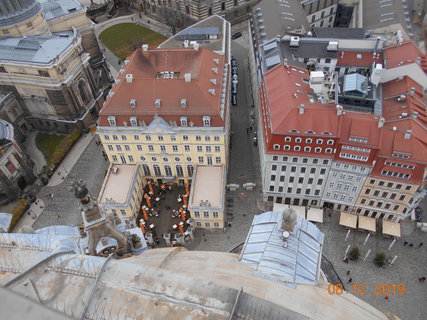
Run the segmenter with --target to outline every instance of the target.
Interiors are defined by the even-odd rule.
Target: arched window
[[[170,176],[168,177],[172,176],[172,171],[170,166],[169,165],[165,165],[164,167],[166,176]]]
[[[146,176],[151,176],[150,169],[148,165],[147,164],[143,164],[143,169],[145,177]]]
[[[183,169],[181,165],[176,165],[176,170],[178,178],[179,177],[183,177],[184,173],[183,175]]]
[[[153,169],[154,169],[155,176],[161,176],[161,171],[159,166],[157,165],[153,165]]]
[[[194,169],[193,165],[187,165],[188,176],[191,177],[193,176]]]
[[[77,86],[78,92],[81,100],[84,105],[87,105],[90,101],[90,94],[88,90],[88,86],[86,80],[82,79],[80,79]]]

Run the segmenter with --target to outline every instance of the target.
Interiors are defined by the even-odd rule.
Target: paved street
[[[232,145],[230,154],[228,176],[228,183],[235,183],[240,185],[240,189],[233,192],[227,191],[226,199],[232,198],[234,202],[226,202],[228,205],[228,213],[232,214],[231,227],[227,227],[224,232],[204,232],[200,230],[196,231],[194,242],[188,246],[189,249],[194,250],[228,251],[238,244],[244,242],[254,215],[262,212],[257,207],[257,201],[260,197],[260,186],[258,149],[253,144],[253,134],[256,130],[255,125],[252,125],[250,113],[255,110],[252,107],[252,101],[249,82],[247,49],[248,41],[246,33],[242,32],[244,36],[236,40],[232,40],[232,56],[237,59],[238,67],[238,103],[235,107],[230,104],[231,112],[231,129],[233,133],[231,140]],[[255,182],[257,185],[256,189],[251,191],[244,190],[242,186],[245,182]],[[232,33],[240,31],[246,30],[246,22],[233,27]],[[247,133],[247,129],[252,126],[252,132]]]
[[[81,214],[78,205],[78,201],[69,190],[73,179],[85,179],[88,189],[92,197],[96,199],[101,188],[108,165],[107,161],[105,161],[102,155],[102,147],[95,144],[96,139],[92,139],[63,182],[56,186],[45,186],[38,195],[44,201],[44,210],[33,225],[35,229],[51,225],[75,225],[82,222]],[[50,193],[54,194],[53,198],[44,196]]]

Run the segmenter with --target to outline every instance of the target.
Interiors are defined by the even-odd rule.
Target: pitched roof
[[[387,69],[389,69],[404,65],[413,63],[417,63],[417,57],[420,61],[423,55],[412,41],[405,42],[396,44],[384,48],[384,58]]]
[[[273,133],[284,133],[293,130],[297,130],[303,132],[310,130],[317,132],[322,132],[327,131],[335,135],[337,131],[337,123],[335,105],[310,102],[310,96],[315,99],[314,93],[304,79],[310,78],[307,70],[291,67],[286,67],[281,64],[267,72],[265,77],[266,91],[270,113],[271,129]],[[300,104],[304,104],[304,114],[299,114]]]
[[[205,48],[200,48],[199,50],[189,49],[155,49],[145,52],[141,49],[136,50],[130,58],[128,63],[122,67],[126,69],[120,73],[103,108],[100,113],[101,117],[100,125],[107,125],[107,116],[111,115],[127,117],[131,116],[151,116],[156,114],[168,121],[170,116],[219,115],[226,100],[226,77],[228,65],[225,64],[225,57],[217,54]],[[128,83],[125,78],[127,74],[132,74],[132,82]],[[134,99],[136,104],[134,108],[130,107],[130,99]],[[191,74],[191,81],[185,81],[186,74]],[[181,106],[182,99],[185,99],[186,107]],[[160,103],[160,107],[156,106],[157,98]]]
[[[374,57],[373,51],[356,51],[338,50],[338,57],[337,66],[342,66],[367,67],[372,65],[372,63],[383,63],[383,52],[377,52]]]

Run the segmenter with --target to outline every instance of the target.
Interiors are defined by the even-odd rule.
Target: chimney
[[[304,114],[304,104],[300,104],[299,109],[299,114],[302,114],[300,115]]]
[[[379,120],[378,124],[378,128],[382,128],[384,124],[385,120],[382,116]]]
[[[136,99],[131,99],[130,102],[130,106],[131,108],[135,108],[136,106]]]
[[[181,99],[181,107],[185,109],[187,105],[187,100],[185,99]]]
[[[343,107],[339,105],[338,104],[336,108],[337,112],[337,116],[341,116],[343,113]]]
[[[287,208],[285,209],[284,209],[282,217],[281,229],[285,231],[292,232],[293,232],[297,221],[297,215],[294,209],[292,208]]]
[[[413,117],[413,119],[417,119],[419,113],[416,111],[414,111],[412,115]]]
[[[157,98],[155,101],[155,106],[156,108],[160,108],[161,103],[161,99]]]
[[[132,83],[133,79],[133,74],[126,74],[125,78],[127,83]]]
[[[408,129],[408,131],[407,129],[404,135],[404,139],[408,140],[410,139],[412,134],[412,130]]]
[[[184,74],[185,83],[186,82],[191,82],[191,73],[188,73]]]
[[[147,52],[148,50],[148,44],[143,44],[142,47],[143,52]]]

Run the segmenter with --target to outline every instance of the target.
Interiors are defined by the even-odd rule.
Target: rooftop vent
[[[378,128],[382,128],[384,124],[385,120],[382,116],[379,120],[378,124]]]
[[[397,132],[397,127],[393,126],[392,129],[393,132]]]
[[[412,130],[408,129],[408,131],[407,129],[404,135],[404,139],[408,140],[409,139],[410,139],[412,134]]]
[[[339,105],[338,104],[336,108],[337,112],[337,116],[339,116],[343,114],[343,107]]]
[[[191,82],[191,73],[188,73],[184,74],[185,83],[186,82]]]
[[[143,44],[142,47],[143,52],[147,52],[148,50],[148,44]]]
[[[130,106],[131,108],[135,108],[136,106],[136,99],[131,99],[130,102]]]
[[[299,37],[295,36],[296,37],[292,36],[290,40],[290,47],[299,47]]]
[[[125,79],[126,77],[126,82],[128,83],[132,83],[133,79],[133,74],[126,74]]]
[[[417,119],[419,113],[416,111],[414,111],[412,115],[413,117],[413,119]]]
[[[187,100],[185,99],[181,99],[181,107],[185,109],[187,106]]]
[[[331,51],[335,52],[338,51],[338,43],[339,45],[338,41],[329,41],[327,48],[327,51]]]
[[[161,104],[161,99],[157,98],[155,101],[155,106],[156,108],[160,108]]]
[[[302,114],[300,115],[304,114],[304,104],[300,104],[299,109],[299,114]]]

